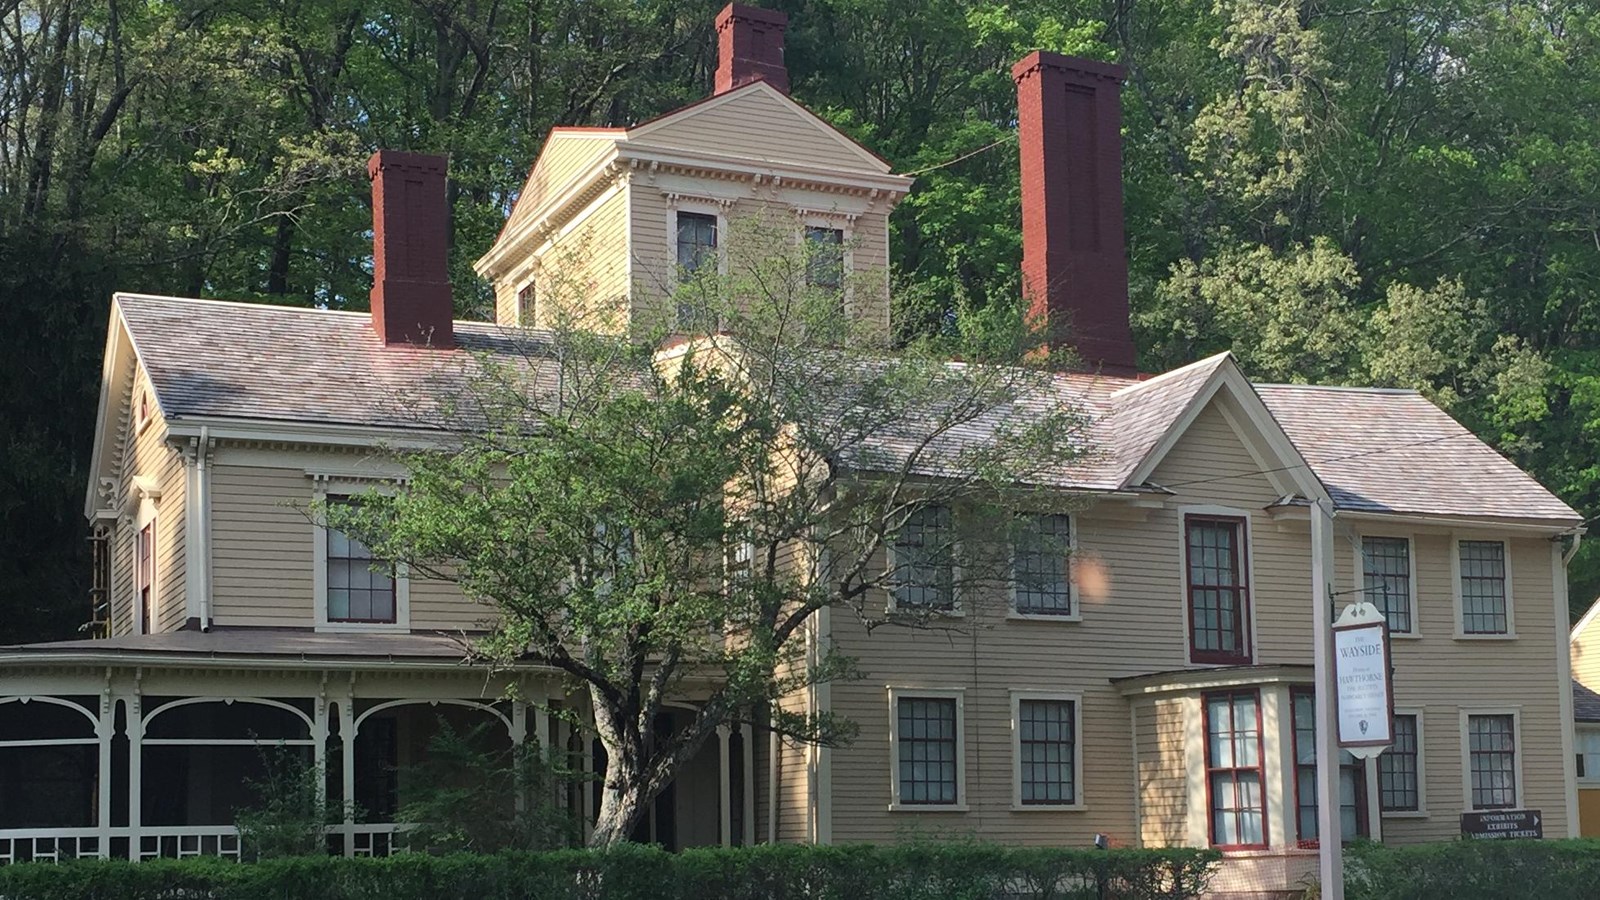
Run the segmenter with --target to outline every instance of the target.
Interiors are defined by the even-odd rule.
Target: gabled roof
[[[1223,395],[1243,413],[1240,422],[1267,452],[1262,472],[1294,477],[1300,498],[1315,499],[1324,492],[1341,511],[1527,521],[1551,528],[1576,527],[1582,517],[1416,392],[1249,384],[1230,355],[1224,353],[1145,381],[1077,372],[1057,374],[1039,383],[1040,394],[989,422],[971,423],[950,437],[952,443],[983,441],[1006,415],[1028,415],[1030,408],[1071,406],[1082,414],[1085,455],[1054,473],[1041,473],[1039,483],[1065,489],[1106,492],[1162,490],[1144,481],[1202,408]],[[455,323],[457,350],[435,350],[381,345],[367,314],[119,293],[113,305],[113,327],[147,371],[168,423],[251,420],[318,427],[335,436],[367,429],[423,431],[438,424],[449,400],[466,397],[482,356],[520,369],[537,389],[554,391],[559,383],[551,333],[464,321]],[[110,391],[102,392],[102,420],[113,399]],[[892,440],[886,436],[879,450],[893,455]]]

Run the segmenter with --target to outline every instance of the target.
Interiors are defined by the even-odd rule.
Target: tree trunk
[[[607,758],[599,808],[588,846],[603,848],[627,841],[638,823],[644,816],[653,797],[648,795],[643,770],[650,735],[648,729],[640,730],[627,713],[610,707],[599,695],[594,694],[593,707],[596,733],[604,748]]]

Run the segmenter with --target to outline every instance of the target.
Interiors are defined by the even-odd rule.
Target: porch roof
[[[152,663],[160,662],[205,665],[270,664],[279,666],[307,662],[348,662],[353,664],[435,668],[467,666],[467,645],[475,635],[463,633],[327,633],[305,628],[243,627],[217,626],[206,632],[187,630],[164,633],[0,646],[0,665],[34,665],[54,662],[68,664],[127,662]]]

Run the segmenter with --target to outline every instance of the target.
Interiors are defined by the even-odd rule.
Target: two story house
[[[813,688],[788,702],[854,719],[861,736],[840,749],[792,745],[756,725],[722,730],[656,803],[637,837],[667,845],[884,841],[915,833],[1087,848],[1102,833],[1121,846],[1215,846],[1227,854],[1216,890],[1243,895],[1288,890],[1315,869],[1317,825],[1311,648],[1314,619],[1363,596],[1385,612],[1393,638],[1396,743],[1375,761],[1340,760],[1342,836],[1408,843],[1455,838],[1464,810],[1538,808],[1550,837],[1577,833],[1565,563],[1582,517],[1415,391],[1252,383],[1226,353],[1162,374],[1138,373],[1129,323],[1121,177],[1120,68],[1038,52],[1017,63],[1026,293],[1040,322],[1069,330],[1085,369],[1054,378],[1085,414],[1093,456],[1041,490],[1061,503],[1036,526],[1071,543],[1069,557],[1016,553],[1030,586],[954,629],[873,631],[824,611],[802,638],[856,657],[865,678]],[[376,273],[370,314],[119,293],[113,303],[86,511],[99,549],[104,637],[0,648],[0,861],[81,856],[238,855],[233,815],[262,746],[292,746],[326,768],[329,802],[348,814],[329,834],[334,852],[381,855],[391,847],[397,771],[420,757],[438,723],[487,723],[506,745],[532,740],[600,766],[584,727],[552,712],[586,704],[537,659],[492,675],[463,663],[463,646],[493,613],[445,585],[375,568],[368,549],[307,516],[308,504],[406,480],[377,448],[433,442],[428,402],[487,357],[533,368],[554,274],[579,285],[596,327],[628,334],[640,321],[681,316],[667,289],[684,271],[719,263],[743,216],[786,222],[795,240],[836,248],[849,314],[888,332],[888,215],[913,183],[788,96],[781,14],[732,4],[718,16],[719,63],[712,97],[634,128],[553,130],[499,238],[476,265],[496,294],[496,322],[453,321],[445,265],[445,161],[383,150],[372,157]],[[960,510],[928,509],[919,527],[946,530]],[[579,790],[565,800],[580,820],[593,815],[593,794]],[[947,606],[937,574],[916,596]]]

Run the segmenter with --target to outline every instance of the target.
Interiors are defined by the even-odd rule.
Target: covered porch
[[[426,635],[334,635],[295,630],[217,629],[209,633],[187,632],[0,648],[0,863],[85,857],[154,858],[242,855],[236,815],[259,801],[256,789],[271,754],[314,765],[316,789],[333,814],[326,832],[329,853],[380,857],[405,846],[404,827],[396,823],[406,773],[427,757],[430,740],[443,728],[470,735],[487,750],[508,750],[532,741],[581,776],[556,790],[555,804],[569,812],[584,837],[594,820],[605,756],[586,727],[587,704],[581,696],[567,697],[553,673],[537,666],[497,676],[464,665],[457,638]],[[724,729],[704,747],[655,803],[634,838],[672,848],[753,843],[755,790],[749,729]],[[688,708],[667,713],[657,727],[669,728]]]

